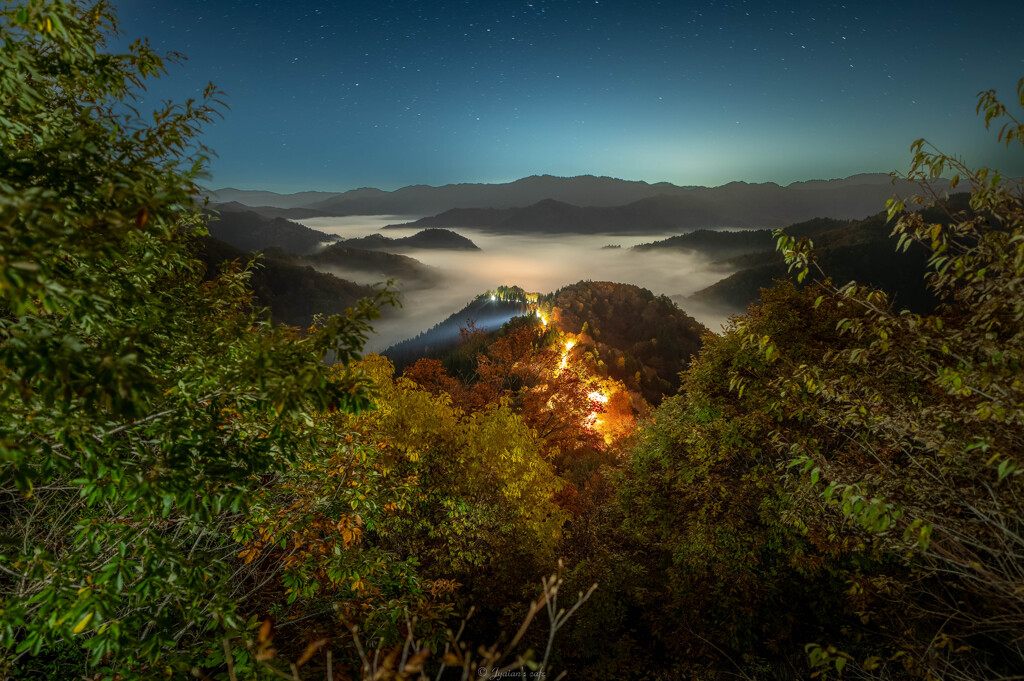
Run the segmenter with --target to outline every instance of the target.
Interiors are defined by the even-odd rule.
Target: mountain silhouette
[[[378,250],[398,252],[407,250],[426,249],[465,250],[480,250],[478,246],[469,239],[447,229],[428,228],[408,237],[396,238],[390,238],[380,234],[372,234],[366,237],[346,239],[339,242],[340,245],[371,250]]]
[[[260,207],[257,211],[273,217],[293,217],[367,215],[424,215],[437,217],[453,209],[485,209],[480,214],[457,213],[459,223],[439,221],[429,226],[446,227],[466,226],[485,227],[510,216],[492,214],[490,210],[529,209],[548,200],[581,208],[619,208],[641,203],[622,216],[602,218],[607,223],[616,224],[639,213],[643,223],[628,223],[625,232],[658,229],[659,220],[688,229],[713,226],[754,227],[781,226],[814,217],[861,218],[871,213],[894,194],[912,194],[914,185],[881,174],[863,174],[835,180],[815,180],[782,186],[774,183],[733,182],[719,187],[679,186],[664,182],[652,183],[591,176],[563,177],[540,175],[500,184],[454,184],[437,187],[417,185],[390,191],[366,188],[340,193],[309,192],[281,195],[270,192],[224,189],[208,194],[213,202],[235,202]],[[572,226],[574,220],[582,220],[586,215],[576,214],[557,231],[580,233],[581,228]],[[940,181],[935,188],[941,192],[946,186]],[[508,231],[531,231],[523,228],[512,228]],[[552,216],[550,205],[545,215]]]

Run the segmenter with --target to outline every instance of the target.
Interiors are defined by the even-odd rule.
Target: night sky
[[[509,181],[532,174],[605,175],[629,179],[713,186],[736,180],[777,183],[907,169],[911,141],[924,136],[945,151],[963,154],[972,165],[996,165],[1007,174],[1024,174],[1023,154],[1002,152],[975,112],[977,92],[995,87],[1009,104],[1024,69],[1024,3],[921,2],[831,3],[584,1],[339,2],[196,0],[115,0],[126,38],[148,36],[157,49],[182,51],[190,60],[151,86],[146,104],[193,96],[210,80],[225,92],[230,111],[203,138],[218,153],[208,185],[288,191],[311,189],[340,191],[365,185],[391,189],[410,184]]]

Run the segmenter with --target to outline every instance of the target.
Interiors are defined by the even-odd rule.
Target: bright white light
[[[575,344],[575,340],[567,340],[564,346],[565,350],[562,354],[560,365],[560,369],[564,370],[567,366],[568,360],[568,355],[571,350]]]

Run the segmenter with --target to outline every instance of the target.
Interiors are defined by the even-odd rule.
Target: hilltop
[[[450,230],[444,229],[428,228],[408,237],[390,238],[380,234],[372,234],[366,237],[345,239],[340,241],[340,245],[371,250],[400,251],[404,250],[433,249],[475,251],[481,250],[473,241]]]
[[[541,306],[551,309],[551,322],[563,331],[581,336],[582,341],[595,347],[603,372],[641,394],[650,404],[658,404],[664,395],[674,394],[679,388],[679,372],[699,351],[706,328],[687,314],[672,300],[635,285],[600,281],[583,281],[563,288],[541,299]]]
[[[621,382],[631,391],[642,396],[649,404],[658,404],[665,394],[673,394],[679,387],[679,371],[699,350],[705,328],[670,299],[634,285],[609,282],[582,281],[545,295],[528,294],[519,287],[505,287],[482,293],[463,308],[429,330],[389,348],[384,353],[399,369],[422,357],[442,359],[456,376],[463,372],[483,342],[476,336],[489,334],[514,317],[524,315],[540,317],[545,325],[577,338],[581,348],[589,348],[594,354],[597,371],[602,375]]]
[[[528,313],[529,308],[525,295],[514,295],[515,291],[523,291],[517,287],[499,287],[498,291],[487,291],[480,294],[462,308],[429,329],[389,347],[382,352],[399,370],[423,357],[440,358],[453,354],[463,341],[463,329],[487,333],[497,329],[514,317]]]

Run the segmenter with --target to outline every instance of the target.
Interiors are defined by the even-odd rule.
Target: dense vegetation
[[[120,56],[103,52],[104,39],[114,28],[108,7],[35,3],[3,9],[0,221],[0,479],[3,485],[0,518],[0,645],[4,674],[56,678],[109,668],[185,673],[209,647],[196,643],[213,630],[236,631],[246,626],[242,607],[257,584],[237,571],[238,536],[262,481],[292,468],[313,435],[313,412],[368,408],[374,387],[363,375],[345,370],[331,377],[321,362],[330,351],[346,362],[362,346],[377,309],[368,300],[306,336],[262,323],[251,307],[246,274],[232,269],[205,283],[203,266],[191,256],[196,236],[205,231],[191,204],[206,155],[192,143],[199,127],[217,114],[216,90],[207,87],[202,100],[165,108],[144,122],[126,106],[142,78],[162,72],[162,60],[142,41]]]
[[[319,268],[344,274],[353,273],[364,273],[379,277],[381,281],[394,278],[400,281],[405,288],[423,288],[438,285],[442,278],[440,270],[426,265],[411,257],[394,253],[350,247],[342,244],[334,244],[304,258]]]
[[[925,183],[947,170],[972,188],[968,206],[939,202],[943,215],[894,205],[875,228],[898,236],[892,250],[921,249],[937,306],[908,312],[876,288],[825,279],[808,235],[778,235],[780,251],[797,280],[769,290],[721,335],[704,334],[668,301],[633,287],[585,281],[538,301],[512,287],[493,294],[536,306],[493,332],[467,330],[449,363],[423,357],[397,375],[389,360],[359,354],[386,292],[301,330],[270,324],[253,295],[260,273],[230,264],[216,272],[196,256],[211,245],[195,199],[206,155],[195,136],[217,112],[216,92],[142,120],[125,103],[165,62],[140,41],[125,55],[105,51],[116,21],[107,6],[53,1],[4,8],[0,90],[0,672],[6,678],[148,679],[499,678],[514,670],[593,679],[758,678],[1007,679],[1024,668],[1024,526],[1024,202],[1020,187],[917,144],[908,179]],[[1024,143],[1024,127],[987,91],[978,106],[1008,144]],[[659,398],[680,370],[679,389],[653,409],[643,395]],[[612,370],[620,357],[639,366],[632,376]]]
[[[641,393],[649,403],[658,404],[664,394],[673,394],[679,387],[678,372],[688,364],[691,356],[697,353],[704,328],[681,310],[669,299],[636,286],[606,282],[581,282],[561,289],[543,300],[554,310],[552,317],[558,326],[572,333],[579,334],[596,347],[599,365],[604,373],[623,382],[633,390]]]
[[[856,281],[885,291],[892,297],[895,305],[917,312],[930,312],[939,301],[924,280],[929,266],[927,249],[915,244],[909,251],[896,253],[890,238],[893,225],[888,215],[880,213],[861,220],[844,221],[821,219],[791,225],[784,230],[789,236],[814,239],[816,256],[820,269],[837,282]],[[645,245],[644,248],[676,248],[693,249],[704,255],[723,258],[719,264],[724,268],[735,270],[731,275],[693,294],[689,299],[692,303],[724,307],[739,312],[758,298],[760,291],[787,277],[787,267],[781,255],[775,251],[773,239],[767,229],[751,232],[692,233]],[[938,201],[936,205],[923,208],[926,221],[949,225],[951,215],[968,208],[968,194],[962,193]]]
[[[213,214],[207,222],[207,228],[211,236],[216,238],[244,251],[258,251],[270,247],[278,247],[289,253],[304,255],[313,253],[320,249],[324,244],[336,241],[338,238],[281,217],[269,218],[252,211],[225,211]]]
[[[258,258],[249,253],[233,247],[210,236],[196,240],[196,257],[205,264],[207,280],[214,280],[223,266],[232,262],[234,266],[242,266],[252,261],[253,265],[249,270],[246,286],[251,289],[256,307],[268,309],[270,321],[305,328],[311,326],[317,317],[343,313],[347,308],[354,307],[360,299],[375,296],[375,289],[370,286],[360,285],[318,270],[275,248],[269,249]]]

